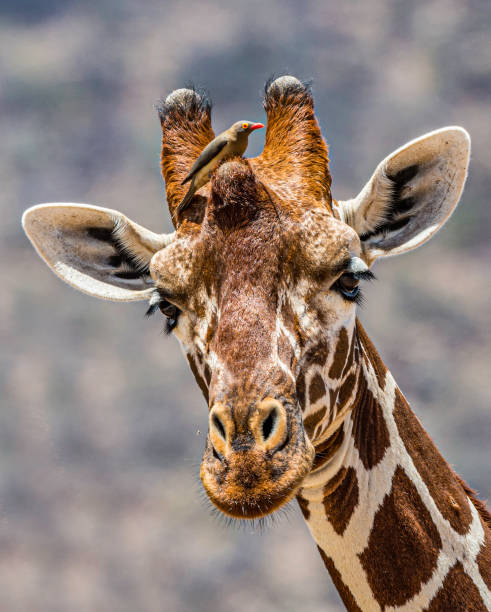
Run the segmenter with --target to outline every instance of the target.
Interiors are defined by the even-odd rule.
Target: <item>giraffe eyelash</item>
[[[356,296],[352,301],[359,307],[363,307],[364,306],[366,301],[364,295],[361,290],[360,290]]]
[[[150,317],[155,313],[157,309],[161,310],[166,319],[165,323],[164,334],[169,335],[177,325],[179,317],[181,311],[177,307],[172,304],[156,289],[152,294],[149,301],[149,306],[145,314],[146,317]],[[170,313],[166,313],[163,309],[165,304],[167,308],[175,309]]]
[[[370,270],[366,270],[366,271],[356,273],[356,277],[361,280],[368,281],[376,280],[376,277],[374,273]]]
[[[364,296],[358,284],[352,289],[355,290],[356,288],[356,294],[350,295],[344,290],[340,284],[341,282],[342,276],[346,275],[351,277],[357,281],[362,280],[367,281],[371,281],[376,279],[374,273],[370,270],[367,270],[359,272],[353,273],[345,272],[338,280],[334,285],[334,288],[340,293],[344,300],[349,302],[353,302],[360,307],[364,305]]]

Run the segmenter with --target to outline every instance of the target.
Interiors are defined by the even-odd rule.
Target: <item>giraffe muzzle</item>
[[[314,450],[304,430],[298,408],[268,396],[247,410],[236,409],[224,403],[216,403],[209,412],[209,432],[206,447],[201,466],[201,479],[206,492],[213,504],[225,514],[239,518],[251,519],[267,515],[280,507],[294,496],[304,477],[311,469],[314,456]]]

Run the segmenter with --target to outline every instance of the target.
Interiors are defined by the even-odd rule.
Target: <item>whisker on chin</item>
[[[208,512],[214,523],[222,528],[231,529],[238,531],[263,534],[270,529],[275,528],[284,520],[290,521],[290,519],[297,511],[293,498],[283,506],[272,513],[262,517],[250,519],[245,517],[241,518],[233,517],[225,514],[221,511],[212,503],[202,485],[201,481],[199,477],[194,481],[198,486],[198,493],[201,505]]]

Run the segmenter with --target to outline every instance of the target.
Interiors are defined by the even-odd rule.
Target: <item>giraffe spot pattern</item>
[[[485,534],[484,541],[481,548],[476,560],[479,568],[480,573],[487,587],[487,588],[491,590],[491,533],[490,528],[483,524]]]
[[[297,377],[296,384],[296,395],[302,411],[304,411],[306,406],[306,390],[305,377],[302,371]]]
[[[384,389],[385,385],[386,375],[388,370],[367,334],[359,321],[357,319],[356,326],[358,336],[361,340],[363,347],[372,366],[373,366],[380,389]]]
[[[330,406],[331,408],[328,419],[327,425],[330,425],[332,422],[336,413],[336,407],[337,409],[336,403],[338,396],[338,391],[333,389],[329,389]]]
[[[297,497],[297,501],[301,510],[302,513],[306,521],[308,521],[310,517],[310,513],[309,504],[308,500],[306,499],[299,493],[296,497]]]
[[[367,470],[371,469],[381,461],[386,451],[390,444],[390,437],[381,407],[372,393],[368,388],[366,377],[360,376],[357,393],[355,400],[355,408],[351,416],[353,423],[353,432],[354,444],[358,451],[361,460],[364,466]]]
[[[304,371],[307,370],[310,365],[316,365],[323,366],[327,360],[328,354],[328,344],[323,340],[317,344],[310,348],[306,352],[303,362],[303,370],[298,374],[296,382],[296,388],[297,398],[303,412],[306,408],[307,390]],[[321,378],[322,386],[324,383]],[[324,387],[324,394],[325,392],[325,385]]]
[[[352,393],[356,381],[356,377],[354,373],[350,373],[346,378],[339,389],[338,396],[338,400],[339,406],[338,411],[341,411],[345,406]]]
[[[353,336],[350,347],[348,356],[346,359],[342,373],[341,379],[342,378],[344,378],[346,374],[352,366],[354,358],[355,348],[357,344],[355,340],[355,336]]]
[[[202,392],[208,402],[208,388],[197,367],[196,362],[192,355],[188,354],[187,353],[186,357],[196,381]]]
[[[304,361],[306,365],[315,365],[324,366],[327,360],[329,349],[327,342],[325,340],[321,340],[318,344],[308,349],[305,354]]]
[[[323,420],[328,409],[327,405],[323,405],[320,409],[311,414],[304,418],[303,423],[308,436],[312,439],[316,426]]]
[[[453,529],[462,536],[467,533],[473,520],[469,504],[469,500],[452,469],[434,446],[430,438],[412,411],[400,390],[396,387],[394,413],[394,418],[400,435],[404,442],[407,451],[411,457],[418,472],[428,488],[430,493],[443,517],[448,520]],[[434,478],[438,473],[438,480]]]
[[[332,379],[337,379],[341,377],[347,359],[349,348],[350,348],[348,334],[344,326],[340,331],[333,361],[329,370],[329,377]]]
[[[317,545],[318,550],[323,561],[339,594],[348,612],[362,612],[361,608],[357,604],[351,592],[343,581],[340,573],[336,568],[332,559],[326,555],[326,553]]]
[[[485,612],[488,610],[483,601],[475,584],[465,572],[461,563],[457,562],[448,573],[442,585],[426,610],[428,612]]]
[[[326,394],[326,388],[323,380],[320,374],[316,373],[312,379],[309,386],[309,396],[310,404],[314,404]]]
[[[344,431],[343,426],[340,426],[327,440],[316,446],[316,453],[312,470],[317,469],[323,465],[338,451],[344,440]]]
[[[419,592],[421,585],[430,578],[436,566],[439,552],[442,544],[440,536],[428,510],[423,503],[414,485],[399,465],[394,473],[391,492],[386,496],[375,516],[367,547],[359,556],[369,584],[377,602],[383,607],[402,605]]]
[[[324,488],[324,497],[323,504],[329,521],[338,535],[342,535],[347,527],[359,500],[359,492],[358,481],[355,469],[352,466],[347,469],[343,467],[332,479],[328,481]]]

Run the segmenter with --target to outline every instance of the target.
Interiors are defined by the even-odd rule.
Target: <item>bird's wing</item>
[[[222,139],[216,138],[205,147],[193,165],[189,173],[182,182],[182,185],[188,182],[196,175],[198,171],[212,161],[212,159],[218,155],[227,144],[228,140],[225,138]]]

